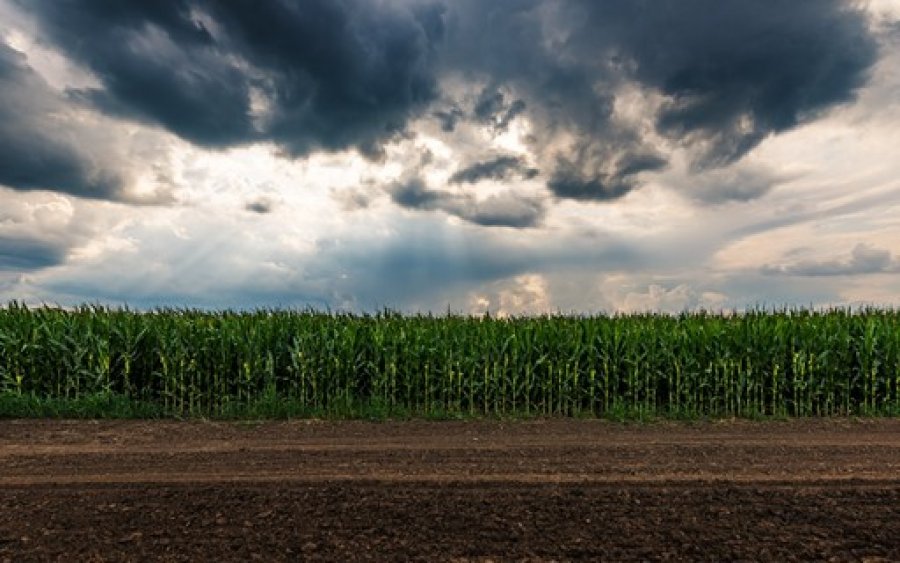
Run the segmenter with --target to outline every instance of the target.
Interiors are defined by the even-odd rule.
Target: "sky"
[[[510,315],[877,305],[900,306],[900,0],[269,0],[0,0],[0,300],[40,304],[253,309],[263,307]]]

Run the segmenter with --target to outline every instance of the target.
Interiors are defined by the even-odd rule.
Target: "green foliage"
[[[89,306],[72,310],[29,308],[13,302],[0,310],[0,415],[54,416],[96,412],[120,416],[271,417],[305,416],[384,417],[423,416],[441,418],[468,416],[595,416],[608,418],[811,416],[897,414],[900,409],[900,313],[890,310],[788,310],[722,315],[549,316],[500,319],[490,317],[325,314],[308,311],[209,312],[190,310],[159,310],[146,313]]]

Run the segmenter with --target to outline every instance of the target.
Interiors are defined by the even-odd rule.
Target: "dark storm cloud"
[[[490,89],[485,89],[476,103],[474,109],[474,116],[481,121],[490,122],[494,121],[499,114],[504,111],[504,95],[498,91]]]
[[[519,228],[528,228],[538,226],[543,219],[545,210],[542,202],[531,198],[521,197],[509,192],[491,196],[480,201],[468,194],[461,194],[429,188],[422,179],[415,177],[393,184],[388,190],[393,202],[405,208],[432,211],[441,211],[478,225]]]
[[[508,129],[509,125],[516,117],[525,112],[527,106],[523,100],[516,100],[506,109],[496,122],[495,129],[499,131],[505,131]]]
[[[616,178],[605,178],[600,175],[586,176],[568,161],[559,157],[557,167],[547,185],[556,197],[578,200],[591,201],[613,200],[622,197],[635,187],[636,181],[628,179]]]
[[[441,201],[447,197],[442,193],[428,188],[420,178],[413,178],[408,180],[395,183],[390,189],[391,199],[397,204],[403,207],[413,209],[435,209]]]
[[[890,251],[876,248],[870,245],[860,243],[854,247],[848,259],[819,261],[804,260],[793,264],[783,265],[766,265],[760,270],[764,275],[781,275],[811,277],[819,277],[870,274],[898,271],[900,264],[893,262]]]
[[[544,205],[541,201],[530,198],[519,197],[509,192],[490,196],[476,204],[465,207],[461,217],[472,223],[484,226],[490,226],[520,228],[529,228],[539,226],[545,215]]]
[[[20,7],[36,16],[45,39],[91,70],[101,83],[99,88],[71,92],[71,100],[91,104],[108,113],[158,124],[199,146],[220,147],[272,140],[288,155],[355,148],[372,159],[383,155],[383,144],[404,134],[411,118],[436,117],[443,131],[451,134],[463,120],[502,134],[518,116],[527,116],[533,128],[527,141],[555,196],[583,200],[612,200],[641,185],[641,173],[661,170],[676,147],[686,147],[694,172],[730,165],[770,136],[816,118],[832,106],[852,99],[877,57],[876,41],[865,13],[852,2],[769,0],[723,2],[719,0],[404,0],[271,0],[266,2],[197,0],[16,0]],[[641,123],[615,113],[626,89],[662,96],[662,106],[645,108]],[[77,164],[70,163],[66,176],[78,175]],[[438,91],[443,83],[468,87]],[[651,131],[664,140],[664,146],[647,134]]]
[[[694,164],[699,167],[724,165],[741,157],[768,135],[790,129],[836,103],[849,101],[867,78],[867,71],[877,58],[877,48],[865,13],[843,0],[808,2],[773,0],[749,2],[723,2],[715,0],[671,0],[664,2],[642,0],[585,3],[593,22],[607,22],[604,31],[618,47],[626,63],[634,66],[633,76],[643,84],[656,89],[669,98],[656,120],[658,131],[678,140],[702,139],[707,142]]]
[[[636,185],[634,169],[620,174],[615,165],[631,154],[655,154],[655,149],[646,146],[639,135],[613,121],[615,90],[623,81],[606,63],[609,48],[574,44],[598,26],[593,22],[585,23],[583,14],[574,13],[567,3],[505,0],[487,3],[465,0],[458,3],[448,26],[449,47],[445,60],[450,68],[463,68],[491,85],[479,91],[472,114],[485,118],[488,127],[506,122],[505,116],[527,115],[533,128],[529,143],[539,165],[548,174],[548,187],[556,196],[590,200],[606,200],[621,196]]]
[[[473,111],[473,119],[488,125],[497,133],[505,132],[512,121],[526,110],[527,104],[521,99],[510,101],[504,93],[496,89],[486,88],[482,92],[475,104]]]
[[[449,133],[454,132],[458,122],[464,118],[464,112],[457,107],[451,107],[451,109],[435,111],[432,115],[440,121],[442,131]]]
[[[552,177],[548,180],[548,187],[556,197],[580,200],[611,200],[619,198],[631,191],[638,183],[637,175],[643,172],[659,170],[667,166],[667,161],[661,157],[648,154],[626,154],[621,156],[609,173],[599,166],[586,173],[584,163],[577,160],[573,162],[562,156],[558,157]]]
[[[453,133],[460,122],[469,122],[479,124],[486,127],[494,134],[500,134],[506,132],[514,119],[526,112],[527,104],[521,99],[509,100],[508,95],[496,88],[482,88],[480,93],[472,102],[471,107],[464,110],[457,104],[453,104],[446,108],[433,111],[431,115],[438,120],[441,125],[441,130],[447,133]]]
[[[264,199],[253,201],[246,204],[244,208],[247,211],[258,214],[266,214],[271,213],[273,206],[271,201]]]
[[[536,169],[529,167],[523,158],[511,156],[500,156],[490,160],[475,163],[454,173],[448,180],[450,184],[477,183],[483,180],[503,180],[512,177],[519,177],[527,179],[533,178],[540,172]]]
[[[434,44],[442,37],[442,8],[422,1],[403,4],[362,0],[290,0],[217,2],[210,0],[65,0],[21,0],[18,4],[36,14],[46,34],[70,56],[89,67],[101,79],[103,89],[72,93],[109,112],[154,122],[199,145],[217,147],[273,139],[289,154],[302,155],[318,149],[335,150],[357,147],[367,154],[377,154],[381,143],[403,129],[409,116],[435,98],[436,92],[431,66]]]
[[[65,105],[27,64],[22,54],[0,42],[0,148],[0,184],[19,190],[56,190],[85,197],[116,199],[123,183],[118,174],[106,168],[87,152],[91,148],[75,127],[61,117],[66,111]]]
[[[548,186],[557,196],[604,200],[619,197],[635,187],[640,166],[612,165],[629,154],[657,154],[660,161],[666,157],[646,139],[639,124],[622,123],[612,118],[621,87],[628,85],[663,95],[664,102],[650,125],[668,141],[689,148],[694,171],[726,165],[739,159],[768,136],[809,121],[833,105],[851,100],[877,57],[877,47],[864,11],[845,1],[799,2],[780,0],[725,2],[718,0],[587,0],[559,3],[536,0],[501,0],[489,3],[460,0],[450,30],[450,67],[462,67],[510,90],[527,104],[527,113],[536,125],[534,148],[556,172],[550,172]],[[498,95],[482,96],[478,107],[490,113],[500,101]],[[560,131],[569,137],[568,146],[560,147],[551,140]],[[657,170],[662,166],[655,161],[642,170]]]
[[[28,238],[12,237],[0,235],[0,270],[19,271],[36,270],[60,264],[64,261],[67,251],[65,247],[45,241]]]
[[[49,37],[71,57],[90,68],[102,82],[102,88],[71,92],[73,99],[91,102],[108,113],[158,123],[182,137],[201,145],[222,146],[249,140],[253,133],[249,109],[249,85],[245,75],[217,48],[214,38],[201,22],[193,19],[189,2],[181,0],[161,0],[150,2],[135,0],[84,0],[80,1],[29,0],[18,2],[22,8],[34,11]]]

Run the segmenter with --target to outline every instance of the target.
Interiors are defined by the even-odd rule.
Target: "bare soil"
[[[303,421],[259,424],[157,421],[0,421],[0,561],[202,561],[363,560],[484,561],[489,560],[900,561],[900,420],[838,420],[629,425],[584,420],[428,422],[337,422]]]

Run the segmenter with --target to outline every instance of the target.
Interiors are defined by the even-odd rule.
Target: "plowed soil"
[[[739,421],[709,423],[628,425],[600,421],[556,420],[520,422],[300,422],[268,423],[0,421],[0,561],[201,561],[366,560],[483,561],[487,560],[900,561],[900,420],[845,420],[841,419],[754,423]]]

